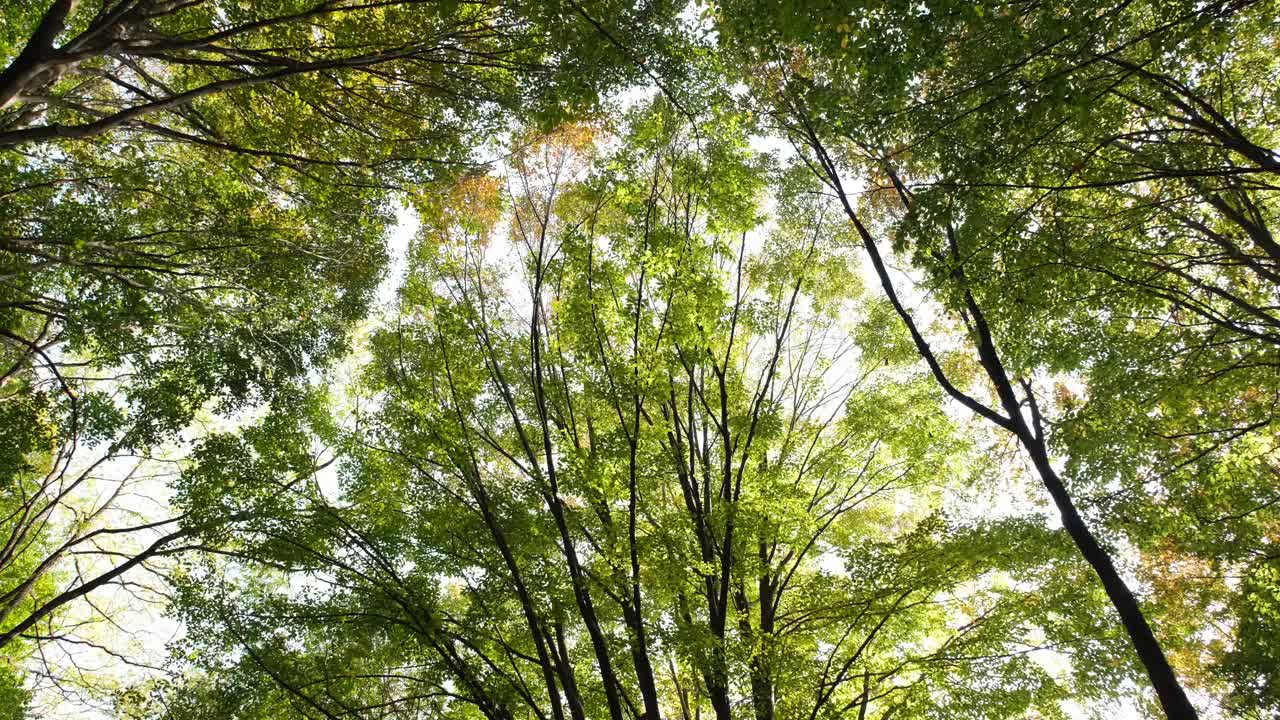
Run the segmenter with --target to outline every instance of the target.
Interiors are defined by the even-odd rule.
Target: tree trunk
[[[1099,543],[1077,510],[1069,493],[1049,461],[1043,441],[1021,437],[1045,486],[1059,511],[1065,528],[1083,557],[1098,576],[1108,597],[1119,614],[1123,625],[1146,671],[1166,716],[1172,720],[1195,720],[1197,714],[1180,684],[1135,597],[1116,569],[1109,554]]]
[[[45,13],[36,29],[22,51],[0,75],[0,110],[10,107],[21,93],[38,77],[49,68],[49,57],[53,51],[53,43],[65,27],[66,19],[76,4],[76,0],[57,0]]]

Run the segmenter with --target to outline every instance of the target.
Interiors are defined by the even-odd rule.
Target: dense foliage
[[[126,718],[458,718],[568,720],[1089,717],[1107,715],[1264,718],[1280,715],[1280,246],[1274,234],[1280,207],[1280,7],[1273,0],[865,1],[440,2],[421,0],[23,0],[0,13],[0,718],[91,712]]]

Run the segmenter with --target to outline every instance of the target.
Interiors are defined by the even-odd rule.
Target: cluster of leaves
[[[1120,637],[1098,611],[1102,598],[1061,532],[1044,529],[1040,518],[949,519],[942,506],[948,484],[965,480],[977,458],[906,355],[856,324],[876,303],[855,293],[847,230],[805,172],[779,169],[748,149],[742,119],[727,114],[711,125],[691,129],[665,101],[631,114],[619,130],[580,125],[526,140],[501,176],[468,178],[451,189],[417,196],[423,222],[394,319],[372,337],[372,359],[350,417],[337,424],[321,404],[310,430],[344,457],[335,483],[317,480],[304,454],[293,467],[281,466],[280,429],[206,442],[183,487],[186,507],[262,517],[239,526],[225,561],[192,568],[179,606],[192,631],[183,649],[187,682],[155,688],[137,707],[261,718],[391,713],[398,716],[574,718],[715,714],[721,720],[737,717],[983,717],[1060,716],[1060,701],[1109,698],[1116,677],[1133,674]]]
[[[351,0],[273,1],[56,0],[10,4],[0,34],[0,419],[0,650],[14,665],[81,646],[117,661],[122,654],[106,646],[88,622],[54,621],[95,592],[140,593],[138,572],[165,577],[164,558],[203,549],[188,541],[208,521],[195,511],[183,524],[165,505],[170,464],[202,424],[234,423],[271,405],[290,407],[298,388],[349,351],[348,333],[367,313],[386,263],[384,237],[393,218],[395,192],[444,180],[473,165],[486,142],[518,120],[543,124],[591,108],[603,91],[639,75],[616,46],[584,42],[597,33],[596,14],[618,22],[617,35],[638,47],[658,44],[673,6],[659,1],[622,9],[588,1],[571,12],[545,3],[356,2]],[[67,690],[86,675],[76,668],[63,677],[47,666],[40,670],[56,690]]]
[[[1264,579],[1274,573],[1277,518],[1277,269],[1277,81],[1275,6],[1266,2],[1088,2],[1065,3],[806,3],[786,21],[771,18],[763,3],[725,3],[716,18],[726,44],[753,72],[746,80],[774,126],[795,139],[836,194],[850,199],[849,215],[869,229],[868,241],[906,257],[973,347],[995,402],[1035,461],[1037,440],[1016,428],[1025,406],[1043,418],[1048,445],[1065,460],[1064,485],[1099,536],[1133,544],[1149,594],[1146,608],[1176,669],[1200,690],[1225,699],[1232,713],[1280,707],[1260,666],[1257,633],[1267,626],[1253,608],[1275,606]],[[862,199],[846,192],[840,174],[859,174],[869,185]],[[1013,392],[1021,381],[1040,386],[1019,400]]]
[[[1280,246],[1277,242],[1280,61],[1275,0],[772,1],[574,0],[539,2],[400,0],[23,0],[6,7],[0,46],[0,709],[22,715],[43,689],[85,684],[75,648],[149,671],[145,683],[107,682],[90,694],[122,717],[635,718],[1060,717],[1067,699],[1096,710],[1121,693],[1179,720],[1204,711],[1254,717],[1280,711],[1279,428]],[[186,628],[166,669],[135,661],[102,638],[106,590],[145,606],[163,601]],[[359,337],[385,269],[396,200],[420,221],[394,308]],[[995,518],[974,517],[966,499],[976,482],[1019,496],[1036,484],[1061,516],[1061,531],[1009,501]],[[359,369],[349,388],[317,390],[341,359]]]

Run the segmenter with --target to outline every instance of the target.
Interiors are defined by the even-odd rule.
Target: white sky
[[[374,317],[383,316],[394,308],[397,290],[405,276],[409,248],[419,228],[419,222],[413,210],[405,204],[396,212],[396,224],[387,237],[389,260],[387,272],[376,293],[377,304]],[[129,623],[130,631],[136,631],[138,638],[132,642],[133,647],[152,659],[163,657],[164,644],[182,631],[177,623],[143,607],[134,611]],[[916,309],[921,328],[927,327],[933,315],[928,303],[909,276],[900,270],[896,270],[894,279],[905,304]],[[1004,515],[1029,510],[1025,500],[1008,493],[989,495],[978,502],[987,503],[985,510],[989,515]],[[82,705],[66,704],[48,708],[42,718],[108,717],[103,711],[94,711]],[[751,140],[752,149],[785,157],[793,154],[790,144],[780,138],[756,137]],[[322,474],[321,484],[325,492],[332,496],[338,492],[335,469],[331,467]],[[1141,717],[1132,704],[1123,704],[1108,714],[1116,720]],[[878,293],[878,281],[865,260],[861,268],[865,286],[873,293]],[[624,95],[623,102],[637,102],[652,94],[652,89]],[[947,410],[957,419],[967,418],[969,413],[952,402]],[[1059,524],[1056,513],[1048,512],[1046,520],[1052,527]],[[122,682],[138,675],[126,670],[119,675]],[[1067,707],[1072,716],[1084,717],[1079,708]],[[167,495],[163,488],[156,488],[159,498]],[[848,187],[860,187],[855,182]]]

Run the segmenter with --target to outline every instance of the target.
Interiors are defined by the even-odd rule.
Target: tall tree
[[[136,495],[163,496],[165,484],[146,463],[179,453],[195,417],[233,418],[259,405],[286,402],[296,385],[346,351],[349,328],[364,316],[385,262],[384,242],[396,189],[429,183],[470,165],[477,147],[517,117],[548,120],[591,105],[600,91],[639,75],[607,48],[578,41],[596,30],[582,16],[542,4],[311,1],[254,3],[54,0],[7,7],[0,48],[0,362],[0,648],[31,640],[84,641],[36,627],[101,589],[122,589],[155,558],[189,547],[187,534],[162,504],[139,511]],[[619,14],[637,29],[625,35],[643,47],[660,39],[637,21],[666,18],[674,7],[657,1]],[[142,462],[137,474],[120,468]]]
[[[1183,602],[1169,593],[1141,609],[1090,525],[1138,542],[1157,573],[1168,573],[1168,541],[1223,568],[1268,567],[1267,553],[1208,541],[1223,521],[1265,545],[1268,510],[1276,499],[1267,486],[1274,366],[1267,327],[1275,293],[1267,247],[1275,196],[1266,178],[1275,159],[1268,96],[1245,100],[1256,82],[1275,74],[1266,3],[1103,3],[1061,8],[1032,3],[1010,6],[939,4],[847,8],[808,3],[790,19],[774,18],[756,3],[727,6],[719,18],[722,38],[752,70],[758,96],[841,200],[863,240],[874,269],[939,383],[961,404],[1017,437],[1117,608],[1167,715],[1186,718],[1195,714],[1151,626],[1152,613],[1170,625],[1163,642],[1184,645],[1175,627],[1205,623],[1162,607]],[[904,253],[960,327],[992,400],[974,394],[968,377],[944,366],[887,265],[890,246]],[[1087,407],[1060,385],[1055,397],[1034,386],[1046,373],[1078,373],[1086,383]],[[1081,513],[1081,495],[1105,498],[1092,522]],[[1209,382],[1227,393],[1211,399],[1189,389],[1188,382]],[[1231,509],[1206,514],[1198,497],[1208,493]],[[1066,480],[1051,458],[1054,446],[1066,456]],[[1230,477],[1215,469],[1232,464],[1249,469]],[[867,180],[867,195],[860,201],[855,172]],[[1176,499],[1174,515],[1151,505]],[[1198,675],[1198,660],[1182,669]]]
[[[230,548],[234,564],[197,572],[182,606],[199,639],[207,678],[156,693],[172,707],[333,716],[381,711],[487,717],[736,717],[744,697],[754,718],[921,715],[1013,717],[1035,708],[1052,713],[1065,694],[1106,695],[1087,675],[1051,675],[1031,658],[1049,647],[1068,655],[1114,652],[1115,635],[1092,625],[1099,596],[1083,584],[1062,539],[1019,517],[973,525],[943,516],[940,497],[965,450],[927,382],[905,370],[902,337],[886,346],[883,322],[857,331],[844,319],[867,310],[849,291],[847,232],[803,172],[769,172],[747,147],[735,115],[693,132],[668,111],[636,115],[620,139],[580,125],[523,143],[504,178],[469,178],[447,194],[422,197],[423,228],[395,318],[375,338],[368,380],[371,399],[334,438],[350,456],[340,486],[299,484]],[[277,478],[271,468],[228,460],[268,454],[238,445],[208,447],[207,459],[187,476],[192,508],[226,488],[243,488],[222,499],[238,512],[287,482],[225,482],[220,467]],[[765,230],[759,202],[766,186],[775,187],[776,228]]]

